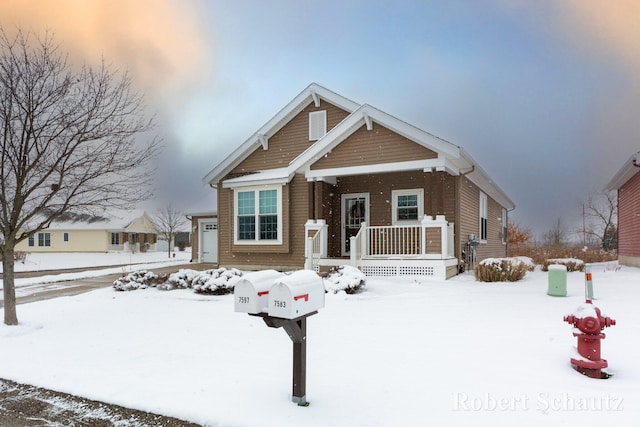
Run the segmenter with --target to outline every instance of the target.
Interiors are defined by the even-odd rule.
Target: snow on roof
[[[291,116],[310,103],[323,98],[349,112],[347,117],[292,161],[287,168],[270,170],[225,180],[222,184],[224,188],[264,184],[284,184],[292,179],[296,171],[305,173],[308,178],[313,178],[309,165],[343,141],[364,123],[367,127],[374,121],[415,142],[434,151],[439,155],[436,159],[424,160],[418,165],[414,162],[401,162],[397,164],[386,164],[385,167],[397,166],[395,170],[379,169],[385,172],[411,169],[444,170],[454,175],[464,174],[482,190],[486,192],[508,210],[515,209],[515,204],[478,164],[471,156],[460,147],[403,121],[368,104],[359,104],[349,100],[319,85],[312,83],[275,116],[203,178],[203,183],[215,186],[219,185],[219,180],[262,144],[263,149],[268,149],[268,139],[280,129]],[[372,169],[370,166],[350,168],[353,174]],[[330,172],[345,175],[345,167]]]
[[[281,184],[288,183],[293,178],[295,171],[288,168],[279,168],[277,169],[272,169],[249,174],[234,178],[225,180],[223,183],[223,187],[228,188],[232,187],[258,185]]]
[[[145,216],[145,221],[150,220],[145,211],[140,209],[132,210],[126,210],[112,209],[104,212],[102,215],[90,217],[86,216],[79,216],[75,219],[66,219],[59,221],[53,221],[48,229],[55,230],[125,230],[138,219]],[[143,232],[146,230],[132,230],[126,230],[132,232],[139,231]]]
[[[613,177],[609,183],[605,186],[604,191],[610,191],[617,190],[621,187],[640,171],[640,151],[635,153],[627,160]]]

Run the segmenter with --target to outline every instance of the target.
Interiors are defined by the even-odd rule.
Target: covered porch
[[[446,279],[458,273],[458,260],[454,255],[454,224],[447,221],[444,215],[431,216],[423,215],[418,224],[404,225],[372,226],[363,221],[353,236],[346,236],[344,247],[348,256],[332,257],[328,255],[329,237],[329,227],[325,220],[308,220],[305,226],[306,243],[305,250],[305,268],[320,272],[325,268],[347,264],[358,268],[368,276],[391,277],[397,276],[412,277],[426,277],[438,279]]]

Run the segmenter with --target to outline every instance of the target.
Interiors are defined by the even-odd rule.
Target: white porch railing
[[[313,270],[319,273],[320,269],[320,259],[327,256],[327,243],[328,227],[325,220],[308,220],[305,226],[306,239],[305,246],[305,269]]]
[[[356,236],[351,237],[350,246],[350,257],[352,265],[357,266],[361,259],[385,259],[392,258],[425,259],[439,260],[453,258],[453,224],[447,222],[444,216],[439,215],[435,218],[426,215],[418,225],[367,226],[364,222]]]

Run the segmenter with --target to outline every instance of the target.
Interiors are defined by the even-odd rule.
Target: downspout
[[[460,205],[459,201],[461,192],[462,180],[458,178],[456,201],[457,210],[456,227],[458,228],[457,233],[454,229],[455,236],[454,247],[457,243],[457,252],[454,248],[454,255],[457,255],[459,262],[462,261],[462,245],[460,229],[461,229],[461,220]],[[460,178],[469,174],[475,171],[475,166],[473,163],[468,171],[459,173]]]

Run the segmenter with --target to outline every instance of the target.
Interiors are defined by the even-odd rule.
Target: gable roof
[[[144,210],[126,210],[112,209],[99,216],[81,216],[60,220],[53,221],[48,228],[48,230],[100,230],[117,231],[140,232],[145,232],[145,229],[136,227],[129,229],[137,220],[143,218],[143,223],[147,223],[152,224],[151,219]]]
[[[322,99],[351,113],[359,107],[360,105],[315,83],[312,83],[299,94],[283,108],[271,119],[260,128],[226,158],[206,175],[202,180],[204,184],[217,185],[218,181],[245,159],[260,146],[266,150],[268,147],[268,140],[296,115],[313,101],[317,107]]]
[[[621,187],[640,171],[640,151],[635,153],[628,159],[605,187],[604,190],[609,191],[617,190]]]
[[[337,176],[422,169],[426,172],[433,171],[445,171],[453,175],[465,175],[482,190],[507,209],[514,209],[515,205],[468,153],[458,146],[418,128],[368,104],[359,105],[314,83],[309,86],[257,132],[203,178],[204,182],[214,187],[218,185],[219,181],[237,165],[245,159],[262,144],[264,150],[269,147],[264,140],[274,134],[305,107],[319,97],[350,112],[346,118],[289,163],[287,167],[260,171],[247,175],[225,180],[221,185],[228,187],[283,183],[289,182],[296,173],[303,173],[308,180],[320,180],[333,181]],[[330,169],[312,170],[311,165],[333,149],[364,125],[370,130],[375,122],[416,143],[437,153],[437,158],[362,166],[355,166]]]

